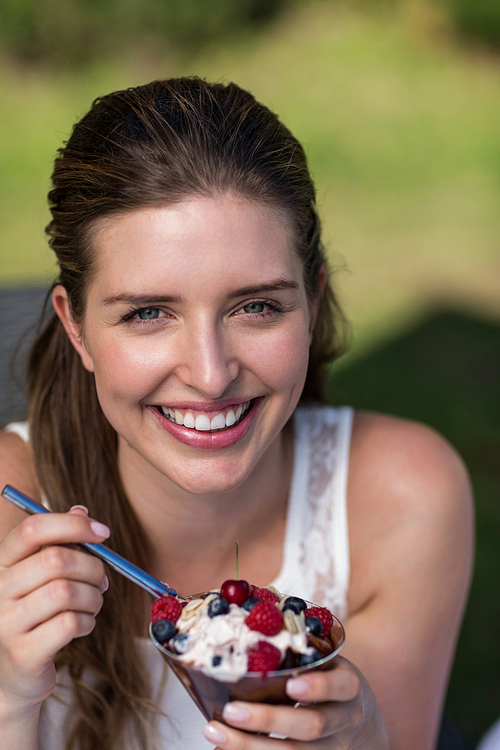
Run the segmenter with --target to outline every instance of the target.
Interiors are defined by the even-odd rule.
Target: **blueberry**
[[[307,609],[307,604],[303,599],[296,597],[291,596],[286,599],[283,608],[283,612],[289,609],[298,614],[303,611]]]
[[[228,613],[229,609],[229,605],[226,599],[222,597],[218,597],[211,600],[208,607],[208,613],[209,617],[213,618],[213,617]]]
[[[163,644],[169,640],[174,636],[177,631],[175,624],[170,620],[166,619],[162,619],[155,622],[152,627],[152,633],[155,638],[158,642]]]
[[[219,666],[221,664],[222,660],[222,656],[218,655],[212,657],[212,666],[215,667]]]
[[[310,633],[315,636],[321,636],[323,631],[323,627],[322,622],[317,617],[312,616],[305,619],[306,632]]]
[[[243,609],[249,612],[254,608],[257,603],[261,600],[255,597],[250,597],[241,605],[242,609]]]
[[[186,652],[188,644],[189,637],[187,633],[177,633],[172,640],[170,645],[171,645],[175,653],[182,654]]]
[[[313,648],[311,651],[305,654],[301,654],[299,662],[300,666],[305,666],[313,663],[321,659],[322,657],[319,651]]]

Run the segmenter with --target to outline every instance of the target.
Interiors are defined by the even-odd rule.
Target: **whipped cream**
[[[206,674],[224,682],[235,682],[247,672],[247,650],[259,641],[267,641],[280,650],[283,659],[288,647],[297,653],[305,654],[312,650],[307,643],[307,635],[305,631],[293,633],[284,627],[277,635],[269,636],[249,628],[244,622],[249,613],[234,603],[230,604],[228,613],[210,618],[208,612],[209,596],[204,600],[194,600],[188,611],[179,618],[177,625],[179,633],[189,633],[185,652],[177,656],[178,660],[200,668]],[[199,601],[199,606],[194,605]]]

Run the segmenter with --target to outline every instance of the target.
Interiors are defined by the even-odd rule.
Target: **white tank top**
[[[500,720],[498,720],[488,731],[481,741],[477,747],[477,750],[500,750]]]
[[[342,620],[346,618],[350,567],[347,509],[347,479],[353,411],[348,407],[307,406],[297,408],[294,417],[294,464],[288,508],[281,571],[272,583],[279,591],[303,597],[328,607]],[[160,747],[172,750],[207,750],[214,747],[200,733],[206,721],[174,675],[169,673],[161,697],[161,706],[168,718],[159,720]],[[68,709],[72,697],[65,675],[61,673],[55,693],[45,702],[40,729],[40,750],[64,750],[62,727],[69,715]],[[164,664],[149,639],[137,638],[137,645],[149,672],[154,695],[160,694],[164,673]],[[5,429],[28,439],[27,423],[11,423]],[[129,748],[136,748],[132,740]]]

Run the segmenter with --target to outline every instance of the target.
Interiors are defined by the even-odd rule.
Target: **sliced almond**
[[[278,596],[280,601],[284,598],[282,596],[281,594],[274,586],[270,585],[266,587],[264,588],[266,588],[270,591]]]
[[[204,599],[196,599],[189,602],[183,609],[177,623],[177,629],[184,632],[196,622],[201,612],[201,608],[204,603]]]
[[[303,613],[297,614],[291,610],[288,609],[283,612],[284,618],[284,624],[286,629],[293,634],[301,633],[305,631],[305,619]]]
[[[189,601],[187,605],[182,609],[181,617],[186,616],[198,609],[202,606],[205,600],[203,599],[196,599]]]

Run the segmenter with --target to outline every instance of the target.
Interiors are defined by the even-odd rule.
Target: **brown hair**
[[[99,218],[140,208],[165,205],[193,195],[213,196],[234,193],[275,208],[289,219],[294,232],[296,250],[303,263],[306,291],[311,302],[319,296],[320,270],[326,263],[320,240],[320,226],[315,205],[315,192],[302,147],[272,112],[235,84],[210,84],[196,77],[154,82],[99,98],[77,126],[56,160],[49,197],[52,219],[47,230],[60,267],[58,282],[66,288],[74,318],[84,318],[86,294],[94,269],[93,228]],[[117,463],[117,436],[100,409],[92,375],[85,370],[56,316],[52,314],[33,346],[29,366],[30,430],[39,481],[54,510],[65,511],[75,503],[86,503],[92,515],[113,527],[113,547],[122,555],[147,568],[147,546],[121,484]],[[93,633],[66,646],[57,662],[70,668],[79,718],[69,738],[68,748],[111,750],[122,745],[127,719],[133,720],[141,748],[148,746],[148,718],[152,710],[146,677],[135,649],[134,636],[140,623],[114,613],[146,612],[145,595],[131,583],[111,573],[111,585]],[[343,349],[343,319],[329,281],[320,300],[303,400],[321,399],[321,370]],[[98,685],[91,688],[81,680],[85,665],[95,673]],[[139,529],[133,537],[130,528]]]

